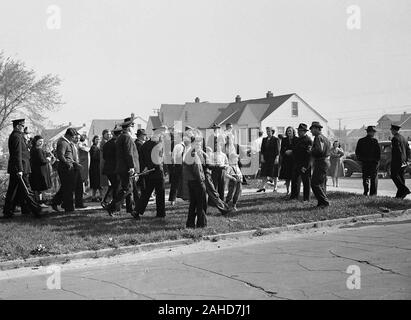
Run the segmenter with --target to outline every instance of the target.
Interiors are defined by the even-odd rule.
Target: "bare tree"
[[[45,115],[46,111],[56,111],[62,103],[61,96],[57,90],[61,81],[58,76],[54,75],[48,74],[38,79],[34,70],[28,69],[22,61],[16,60],[9,57],[5,58],[3,53],[0,51],[0,132],[6,127],[10,125],[11,117],[23,114],[37,129],[41,129],[43,121],[46,119]]]

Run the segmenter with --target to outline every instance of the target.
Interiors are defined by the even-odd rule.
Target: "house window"
[[[285,132],[285,127],[277,127],[277,133],[280,134],[284,134]]]
[[[142,127],[141,123],[140,125],[139,123],[137,126],[137,129],[141,129]]]
[[[185,111],[185,120],[187,123],[188,119],[188,111]]]
[[[292,102],[292,117],[298,117],[298,102]]]

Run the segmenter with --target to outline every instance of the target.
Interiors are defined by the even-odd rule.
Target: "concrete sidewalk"
[[[411,216],[407,215],[399,218],[360,225],[317,229],[303,232],[289,232],[250,239],[234,240],[223,240],[216,242],[201,242],[186,246],[118,257],[77,261],[50,269],[44,268],[11,270],[0,272],[0,299],[209,299],[411,299]],[[61,280],[61,289],[53,289],[53,279]],[[357,289],[352,287],[352,270],[355,270]]]

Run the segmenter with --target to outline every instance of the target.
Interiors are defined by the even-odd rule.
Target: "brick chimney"
[[[195,103],[200,103],[200,98],[198,97],[195,98]]]
[[[239,95],[238,94],[235,98],[235,102],[237,103],[241,102],[241,96]]]
[[[269,90],[266,94],[266,98],[272,98],[273,97],[273,93],[270,91]]]

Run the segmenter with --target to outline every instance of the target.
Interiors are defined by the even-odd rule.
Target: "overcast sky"
[[[407,0],[142,0],[48,0],[1,0],[0,48],[6,55],[21,59],[40,74],[55,73],[63,79],[61,90],[66,105],[59,112],[49,115],[56,124],[71,121],[77,124],[96,118],[123,118],[133,112],[147,119],[161,103],[182,103],[193,100],[197,95],[202,101],[229,102],[238,94],[244,99],[264,97],[267,89],[276,94],[297,93],[327,118],[332,127],[338,127],[338,118],[343,118],[342,124],[351,128],[374,123],[383,112],[396,112],[411,111],[411,1]],[[361,10],[361,30],[347,29],[347,6],[357,4]],[[48,30],[46,23],[49,16],[46,11],[49,5],[58,5],[61,9],[61,30]]]

